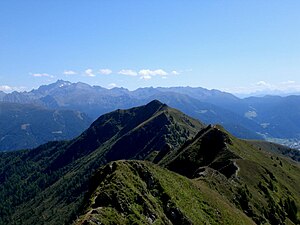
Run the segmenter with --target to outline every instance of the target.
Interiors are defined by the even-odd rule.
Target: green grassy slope
[[[268,145],[258,147],[250,142],[238,139],[229,134],[221,126],[212,126],[201,132],[191,141],[187,143],[176,152],[171,153],[161,160],[160,164],[174,171],[186,176],[202,182],[205,181],[211,188],[216,190],[243,211],[258,224],[281,224],[286,223],[295,224],[299,223],[300,195],[300,167],[298,163],[286,158],[270,152]]]
[[[215,191],[211,191],[207,186],[194,183],[193,181],[148,162],[136,161],[119,161],[110,163],[102,168],[95,174],[91,180],[91,188],[86,198],[86,203],[81,216],[77,220],[75,224],[140,224],[254,224],[254,222]]]

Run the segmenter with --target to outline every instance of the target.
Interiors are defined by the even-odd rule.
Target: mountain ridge
[[[79,205],[87,188],[89,176],[100,166],[113,159],[125,159],[151,156],[155,158],[160,151],[171,150],[196,134],[204,125],[197,121],[157,101],[153,101],[147,105],[126,110],[120,110],[104,115],[94,122],[86,132],[71,141],[57,142],[48,143],[32,150],[14,152],[3,154],[0,160],[0,178],[1,186],[5,189],[0,189],[0,196],[6,204],[0,206],[0,211],[9,213],[10,204],[18,209],[12,214],[13,221],[25,221],[29,224],[36,224],[42,212],[46,221],[53,221],[50,223],[60,223],[70,216]],[[52,210],[64,209],[64,217],[60,219],[47,210],[43,211],[43,207],[47,207]],[[122,155],[124,146],[131,150],[126,156]],[[162,120],[155,114],[164,115],[168,120]],[[153,139],[156,145],[149,145],[148,141]],[[24,187],[21,192],[17,187],[20,185]],[[14,195],[8,195],[8,193],[18,193]],[[10,222],[5,219],[5,224]],[[34,213],[27,211],[32,209]],[[122,144],[125,140],[126,146]],[[134,132],[130,132],[135,128]]]
[[[0,205],[0,224],[39,224],[43,223],[52,224],[72,223],[78,217],[96,220],[98,215],[102,215],[101,220],[110,223],[130,224],[134,221],[139,225],[139,217],[143,222],[146,217],[167,224],[175,223],[174,214],[182,222],[198,224],[204,217],[216,224],[223,220],[228,225],[233,215],[237,215],[247,224],[260,221],[278,224],[288,221],[297,225],[297,211],[300,207],[299,178],[300,168],[299,163],[293,162],[268,150],[268,145],[258,146],[251,142],[235,138],[219,125],[206,125],[158,101],[152,101],[146,105],[125,110],[117,110],[99,117],[90,127],[78,137],[70,141],[50,142],[32,150],[0,153],[0,197],[3,201]],[[113,186],[103,186],[110,197],[100,197],[105,209],[97,209],[90,211],[89,204],[98,194],[89,190],[91,183],[96,182],[95,186],[101,188],[93,177],[101,168],[107,168],[108,176],[117,181]],[[116,174],[111,174],[109,169],[111,160],[120,160],[125,163],[117,163],[122,169]],[[195,216],[185,199],[191,199],[198,206],[202,216]],[[160,188],[145,187],[148,181],[149,170]],[[130,190],[139,189],[152,193],[149,195],[139,194],[131,198]],[[145,211],[143,205],[149,204],[148,197],[158,210]],[[118,212],[128,214],[128,221],[118,216]],[[146,160],[151,164],[130,161],[135,159]],[[131,184],[125,181],[126,176],[136,181]],[[209,213],[213,207],[217,208],[216,214]],[[116,201],[108,200],[114,196],[120,196]],[[181,187],[182,194],[176,198],[176,194]],[[101,175],[98,179],[108,182]],[[152,166],[152,162],[159,164]],[[210,203],[209,199],[216,201]],[[181,183],[186,184],[182,188]],[[128,191],[128,197],[124,196]]]
[[[291,220],[295,224],[299,223],[298,215],[300,203],[300,189],[299,174],[300,168],[299,164],[284,157],[273,155],[267,143],[265,145],[253,145],[253,141],[241,140],[234,137],[223,128],[218,125],[209,127],[201,132],[175,152],[163,158],[159,164],[173,171],[195,180],[204,180],[213,188],[243,211],[257,223],[285,224],[286,220]],[[288,212],[290,201],[294,208],[292,212]]]
[[[215,191],[208,195],[207,186],[192,181],[175,173],[168,171],[149,162],[135,161],[116,161],[108,164],[98,170],[91,180],[91,189],[88,195],[86,205],[82,215],[76,220],[74,224],[108,224],[113,221],[119,224],[200,224],[208,223],[215,224],[254,224],[251,220],[244,215],[241,211],[237,210],[225,199]],[[141,208],[136,206],[135,202],[141,205]],[[118,191],[117,186],[122,187]],[[177,193],[175,199],[173,193]]]

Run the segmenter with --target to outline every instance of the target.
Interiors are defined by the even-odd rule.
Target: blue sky
[[[86,1],[72,0],[51,0],[46,1],[30,0],[23,1],[15,0],[1,0],[0,5],[0,89],[8,92],[14,90],[27,90],[62,79],[74,82],[80,81],[105,87],[121,86],[131,89],[150,86],[198,86],[243,93],[265,90],[300,91],[300,0],[234,1],[206,1],[192,0],[186,1],[148,0],[90,0]]]

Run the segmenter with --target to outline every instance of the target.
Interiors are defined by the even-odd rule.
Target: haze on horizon
[[[71,5],[69,1],[11,1],[5,0],[0,2],[0,90],[7,92],[15,90],[30,90],[44,84],[52,83],[59,79],[75,82],[79,81],[108,88],[115,87],[124,87],[131,90],[143,87],[197,86],[212,89],[216,89],[241,94],[257,92],[292,93],[300,92],[300,26],[299,1],[222,1],[156,1],[72,1]]]

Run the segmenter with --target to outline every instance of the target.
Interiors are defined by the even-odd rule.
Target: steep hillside
[[[90,182],[90,189],[85,198],[84,204],[81,210],[81,216],[76,220],[75,225],[89,224],[220,224],[299,224],[299,202],[300,198],[299,187],[299,177],[300,167],[297,163],[273,153],[273,143],[263,142],[258,147],[255,142],[236,139],[219,126],[210,126],[200,131],[194,139],[187,142],[178,150],[171,152],[158,163],[186,177],[181,176],[149,163],[138,161],[123,161],[113,162],[103,167],[95,173]]]
[[[200,122],[185,115],[179,111],[168,106],[156,100],[155,100],[142,107],[137,107],[127,110],[117,110],[111,113],[105,114],[95,121],[83,134],[73,141],[70,145],[56,160],[51,167],[55,168],[60,167],[92,152],[100,147],[104,151],[105,159],[109,161],[127,158],[132,158],[143,159],[162,150],[169,149],[176,149],[188,139],[194,136],[200,130],[205,127]]]
[[[259,147],[255,144],[250,142],[237,139],[228,133],[220,126],[210,126],[199,132],[193,140],[189,141],[179,149],[171,153],[161,160],[160,164],[171,170],[179,173],[192,179],[206,182],[211,188],[216,190],[243,211],[257,223],[284,224],[282,223],[299,224],[300,194],[300,168],[299,164],[288,159],[274,154],[270,150],[270,145],[266,144]]]
[[[32,148],[50,141],[71,139],[77,136],[85,130],[92,123],[91,119],[84,114],[77,111],[65,110],[50,110],[39,106],[23,104],[0,102],[0,151],[4,151]]]
[[[0,206],[1,220],[2,224],[11,224],[15,222],[25,224],[40,224],[44,222],[48,224],[62,224],[75,214],[80,206],[84,195],[88,188],[88,181],[91,175],[102,165],[112,160],[125,159],[145,159],[158,160],[168,152],[178,147],[188,139],[192,138],[205,125],[157,101],[153,101],[146,105],[126,110],[118,110],[102,116],[91,125],[84,133],[74,140],[66,142],[52,142],[29,151],[2,153],[0,160],[0,197],[2,201]],[[41,214],[43,219],[41,223]]]
[[[92,178],[89,192],[85,198],[85,204],[82,211],[82,215],[76,220],[75,224],[79,225],[86,224],[142,224],[208,224],[255,224],[242,211],[237,209],[227,200],[215,191],[210,190],[204,183],[195,182],[177,174],[164,169],[150,163],[139,161],[119,161],[110,163],[98,170]]]

